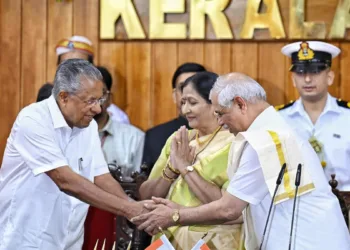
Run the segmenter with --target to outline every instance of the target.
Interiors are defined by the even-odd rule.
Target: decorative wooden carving
[[[350,203],[350,192],[348,191],[340,191],[336,188],[338,184],[337,180],[335,179],[336,175],[332,173],[331,178],[332,178],[329,182],[330,186],[332,187],[332,191],[337,197],[340,203],[341,209],[342,212],[347,225],[349,228],[349,221]]]
[[[131,241],[131,250],[140,250],[145,248],[143,241],[144,232],[140,231],[130,222],[125,218],[117,215],[116,226],[116,250],[126,250]],[[117,165],[108,166],[113,177],[120,183],[126,194],[130,197],[135,200],[139,200],[140,196],[138,191],[140,186],[148,177],[148,167],[142,164],[140,173],[138,172],[133,172],[130,177],[126,177],[122,175],[122,167]]]

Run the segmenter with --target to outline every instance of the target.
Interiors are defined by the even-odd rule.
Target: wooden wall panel
[[[231,46],[231,72],[240,72],[245,74],[251,77],[256,80],[257,80],[258,76],[258,44],[254,42],[250,43],[234,42]]]
[[[111,89],[113,102],[120,108],[125,110],[127,102],[126,77],[126,72],[125,49],[125,43],[123,42],[114,43],[108,42],[101,42],[99,46],[100,51],[99,52],[100,57],[99,60],[99,65],[107,68],[111,74],[113,82],[112,87],[112,91]]]
[[[284,67],[285,75],[285,85],[284,83],[285,89],[285,98],[286,96],[285,102],[287,103],[295,100],[300,97],[299,96],[297,89],[294,87],[292,79],[292,74],[289,70],[289,69],[291,65],[291,60],[289,57],[285,56],[285,69]]]
[[[341,44],[340,48],[342,51],[340,55],[340,76],[339,74],[340,80],[340,90],[339,97],[345,100],[350,101],[350,76],[349,71],[350,71],[349,67],[350,63],[350,43],[345,43]]]
[[[151,121],[152,113],[150,105],[151,99],[151,43],[147,42],[130,42],[126,44],[126,53],[127,63],[126,67],[127,97],[127,105],[126,110],[129,116],[131,123],[140,128],[145,130],[151,126]]]
[[[178,42],[178,65],[180,65],[187,62],[193,62],[201,64],[205,63],[204,62],[204,43],[202,42]]]
[[[332,60],[332,64],[331,68],[334,72],[335,73],[335,77],[332,85],[330,86],[329,91],[331,95],[335,96],[339,96],[340,94],[340,55]],[[338,43],[331,43],[334,45],[338,47],[339,49],[340,45],[339,43]]]
[[[79,35],[87,37],[93,44],[94,54],[95,54],[94,58],[94,62],[97,66],[99,62],[98,51],[99,53],[99,0],[73,0],[73,35]]]
[[[152,113],[151,122],[151,126],[157,125],[163,123],[172,119],[177,116],[177,111],[176,106],[172,97],[172,78],[175,71],[177,67],[177,54],[178,54],[176,42],[156,42],[152,44],[152,62],[151,93],[153,93],[151,100],[151,107]]]
[[[207,70],[209,70],[218,74],[226,74],[230,72],[231,68],[231,44],[227,42],[208,42],[204,43],[204,65],[206,66]]]
[[[58,2],[55,0],[48,0],[48,23],[47,56],[47,81],[51,82],[53,81],[57,66],[57,58],[55,48],[58,42],[62,39],[72,36],[73,32],[73,3],[70,1],[64,1]]]
[[[14,121],[20,109],[20,93],[25,90],[20,88],[21,77],[20,74],[21,62],[20,58],[21,48],[21,19],[22,15],[21,10],[21,0],[2,0],[0,3],[0,31],[1,35],[0,40],[0,46],[1,50],[0,55],[0,91],[1,95],[0,102],[0,111],[1,115],[0,124],[0,160],[2,157],[6,143],[8,137]]]
[[[23,9],[22,24],[22,32],[21,61],[21,88],[26,90],[21,92],[21,107],[25,106],[36,101],[37,93],[40,87],[45,83],[46,79],[47,63],[46,65],[47,57],[47,7],[47,0],[22,0]]]
[[[258,81],[264,88],[266,92],[269,103],[273,105],[283,104],[286,99],[284,94],[285,88],[284,84],[285,78],[285,61],[285,57],[280,51],[284,44],[282,43],[271,43],[263,42],[259,44],[259,49],[258,53],[259,59],[259,64]]]

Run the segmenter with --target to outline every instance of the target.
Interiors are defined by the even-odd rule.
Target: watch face
[[[176,212],[173,216],[174,223],[175,222],[179,220],[179,214],[177,213]]]
[[[187,169],[188,171],[192,172],[194,170],[193,166],[188,166]]]

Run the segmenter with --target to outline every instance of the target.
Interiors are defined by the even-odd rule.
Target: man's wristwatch
[[[192,166],[187,166],[185,169],[184,174],[183,172],[182,176],[184,179],[185,175],[189,173],[189,172],[193,172],[194,171],[194,167]]]
[[[172,220],[176,223],[178,222],[180,218],[179,211],[180,210],[176,209],[173,214],[172,216]]]

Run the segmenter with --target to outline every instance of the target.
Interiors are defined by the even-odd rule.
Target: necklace
[[[199,146],[201,146],[209,141],[211,141],[213,138],[218,132],[222,127],[220,125],[208,138],[202,141],[199,140],[199,133],[197,129],[196,136],[196,141]]]
[[[209,138],[205,140],[205,142],[201,142],[203,146],[204,143],[206,143],[206,145],[199,150],[195,155],[192,161],[192,166],[195,163],[196,159],[200,153],[206,149],[206,148],[218,133],[221,130],[222,126],[219,126],[212,134]],[[199,143],[198,136],[198,132],[197,130],[196,136],[196,140],[199,147],[200,149],[201,145]]]

